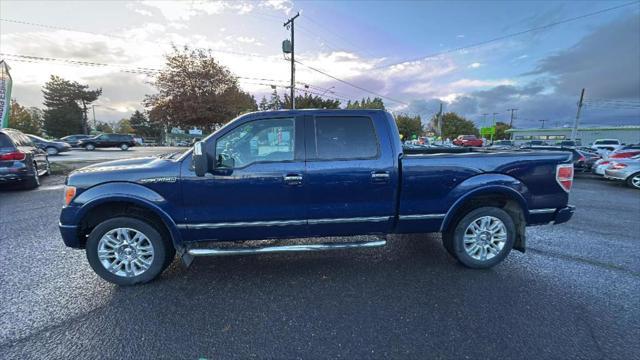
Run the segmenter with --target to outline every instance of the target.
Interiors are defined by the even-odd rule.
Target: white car
[[[609,151],[613,151],[617,150],[622,147],[622,143],[617,139],[598,139],[593,142],[591,148],[597,151],[604,150]]]
[[[593,173],[603,176],[605,175],[605,169],[609,166],[612,161],[607,158],[603,158],[595,162],[592,168]]]

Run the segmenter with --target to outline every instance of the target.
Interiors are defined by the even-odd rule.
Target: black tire
[[[116,217],[104,221],[97,225],[92,231],[87,239],[86,248],[86,253],[89,264],[98,275],[107,281],[122,286],[128,286],[138,284],[146,283],[153,280],[165,270],[167,266],[171,263],[175,255],[175,250],[171,242],[167,237],[161,234],[165,233],[152,222],[130,217]],[[98,256],[98,247],[100,239],[108,232],[118,228],[126,228],[133,229],[142,233],[148,238],[153,247],[154,255],[151,264],[147,270],[140,274],[135,276],[129,277],[120,276],[112,273],[103,266]]]
[[[24,180],[23,184],[23,188],[28,190],[33,189],[34,189],[40,186],[40,181],[36,164],[34,164],[33,175]]]
[[[640,172],[636,173],[635,173],[629,176],[626,181],[627,186],[628,186],[634,189],[640,190],[640,182],[638,182],[640,177]],[[634,185],[634,178],[636,182],[636,185]]]
[[[443,244],[446,250],[463,265],[470,268],[479,269],[483,269],[492,267],[504,260],[513,247],[516,235],[516,227],[514,221],[510,215],[499,207],[480,207],[470,211],[451,226],[449,230],[443,233]],[[495,256],[489,259],[483,260],[476,259],[466,252],[464,245],[464,236],[467,229],[471,223],[485,216],[490,216],[499,219],[505,226],[507,236],[503,247]]]
[[[90,151],[96,150],[94,149],[96,148],[95,144],[93,144],[89,143],[84,146],[85,150]]]
[[[127,151],[129,149],[129,145],[125,143],[121,144],[119,145],[121,146],[119,146],[122,151]]]

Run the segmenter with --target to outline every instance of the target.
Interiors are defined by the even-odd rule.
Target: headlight
[[[72,186],[65,186],[64,191],[65,195],[64,202],[65,206],[69,205],[71,201],[72,201],[76,194],[76,187]]]

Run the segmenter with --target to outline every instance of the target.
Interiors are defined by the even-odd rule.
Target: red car
[[[469,147],[482,147],[483,143],[482,139],[477,138],[475,135],[461,135],[457,137],[457,138],[453,140],[453,144],[458,146]]]

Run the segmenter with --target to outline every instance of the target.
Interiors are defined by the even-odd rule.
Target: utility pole
[[[519,109],[513,108],[512,109],[508,109],[506,110],[511,112],[511,116],[509,126],[511,128],[513,127],[513,123],[515,119],[517,114],[515,116],[514,113]]]
[[[581,115],[581,109],[583,105],[584,94],[585,92],[585,88],[583,88],[581,92],[580,98],[578,104],[578,108],[576,117],[572,131],[571,138],[571,140],[575,142],[576,141],[579,123],[580,113]]]
[[[537,120],[542,123],[542,127],[540,128],[544,129],[544,125],[546,121],[549,121],[546,119],[540,119],[542,120]]]
[[[300,16],[299,11],[295,16],[291,18],[286,22],[285,22],[283,26],[291,31],[291,82],[290,89],[291,105],[291,109],[295,109],[295,60],[294,55],[295,51],[294,28],[294,22],[296,18]]]

